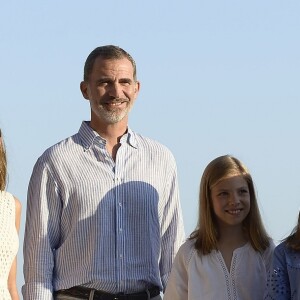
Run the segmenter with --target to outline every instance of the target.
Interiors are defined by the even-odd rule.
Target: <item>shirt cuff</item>
[[[47,300],[53,300],[53,296],[52,291],[53,288],[52,285],[47,286],[45,283],[27,283],[29,284],[25,284],[22,288],[23,299],[26,300],[42,300],[40,299]]]

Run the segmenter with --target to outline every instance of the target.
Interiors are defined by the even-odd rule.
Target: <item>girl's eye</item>
[[[248,190],[246,189],[241,189],[240,191],[240,195],[241,194],[243,195],[248,194]]]
[[[223,197],[228,195],[228,193],[226,192],[220,192],[218,195],[218,196]]]

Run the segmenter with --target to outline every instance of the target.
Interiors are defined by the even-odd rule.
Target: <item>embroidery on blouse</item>
[[[233,290],[233,292],[234,300],[238,300],[237,299],[236,285],[235,278],[236,263],[237,261],[237,257],[236,253],[233,257],[231,275]]]
[[[222,255],[218,252],[217,251],[217,256],[223,270],[224,276],[225,274],[226,285],[227,289],[228,299],[231,299],[230,282],[229,281],[228,271],[226,266],[225,265]]]

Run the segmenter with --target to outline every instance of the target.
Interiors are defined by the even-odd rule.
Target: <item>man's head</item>
[[[99,47],[92,51],[88,57],[84,69],[84,81],[82,81],[80,87],[82,94],[85,99],[89,100],[91,109],[91,128],[102,130],[106,125],[119,124],[123,127],[127,126],[128,114],[131,109],[139,91],[140,85],[136,78],[136,66],[132,57],[125,51],[118,47],[112,45]]]
[[[94,64],[96,59],[99,57],[109,60],[112,59],[118,59],[127,58],[131,63],[133,67],[133,75],[135,80],[137,80],[136,64],[134,60],[131,55],[121,48],[117,46],[111,45],[104,45],[106,46],[101,46],[94,49],[89,55],[86,60],[84,68],[84,81],[88,81],[90,75],[93,69]]]

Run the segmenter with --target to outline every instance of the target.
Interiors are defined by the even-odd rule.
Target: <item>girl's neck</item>
[[[221,248],[228,248],[232,250],[241,247],[247,243],[248,241],[245,232],[242,227],[243,226],[225,226],[227,227],[223,227],[219,228],[219,233],[218,246]]]
[[[243,229],[241,226],[233,226],[231,227],[223,227],[219,229],[219,233],[220,235],[218,241],[218,249],[222,255],[227,268],[229,273],[231,270],[231,263],[234,250],[243,246],[247,243],[248,239],[247,239]]]

